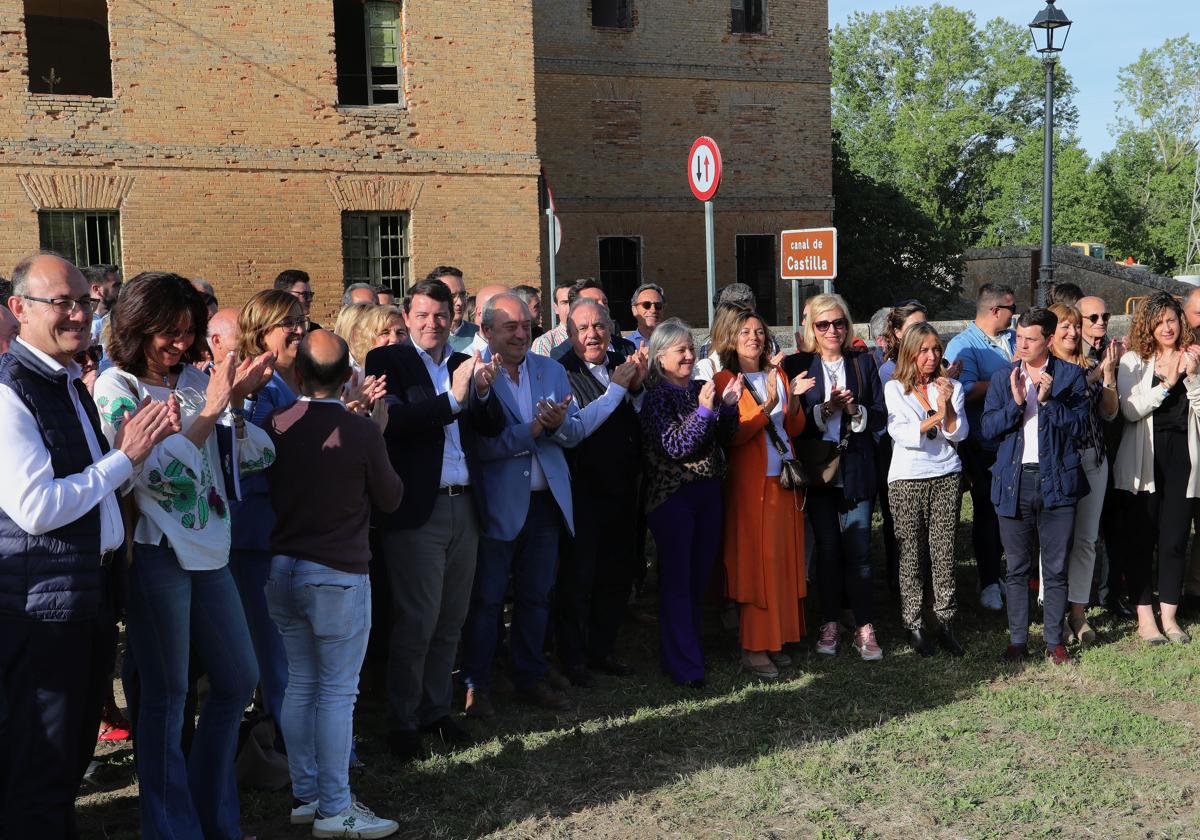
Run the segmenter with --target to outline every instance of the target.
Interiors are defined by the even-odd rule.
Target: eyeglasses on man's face
[[[1007,305],[997,305],[993,307],[993,310],[1008,310],[1011,314],[1015,314],[1016,308],[1015,304],[1009,304]]]
[[[1102,313],[1091,313],[1082,317],[1094,325],[1099,321],[1103,321],[1104,324],[1108,324],[1112,315],[1108,312]]]
[[[92,313],[94,304],[92,299],[89,295],[74,300],[68,297],[48,298],[25,295],[20,295],[23,300],[45,303],[49,305],[60,315],[71,315],[78,309],[86,313]]]
[[[663,301],[641,301],[638,305],[642,310],[647,311],[652,309],[656,311],[662,311],[665,305]]]

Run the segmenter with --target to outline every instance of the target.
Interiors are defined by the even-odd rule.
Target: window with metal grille
[[[592,25],[596,27],[630,29],[633,25],[631,10],[632,0],[592,0]]]
[[[100,264],[121,265],[119,211],[44,210],[38,212],[40,247],[45,250],[51,250],[61,254],[78,267]]]
[[[623,330],[630,330],[636,327],[636,322],[626,302],[632,299],[633,292],[642,282],[642,267],[641,260],[642,242],[641,237],[601,237],[598,244],[599,256],[599,280],[609,301],[610,314]]]
[[[103,0],[78,0],[68,3],[57,0],[24,0],[24,17],[28,63],[28,90],[34,93],[112,97],[112,86],[107,3]]]
[[[409,267],[407,213],[344,213],[342,217],[343,269],[345,286],[358,282],[382,285],[392,290],[396,294],[403,294],[408,286]]]
[[[731,0],[731,31],[735,33],[762,33],[766,31],[766,0]]]
[[[401,6],[400,2],[381,0],[334,0],[335,46],[339,105],[400,105],[403,101],[401,89]]]

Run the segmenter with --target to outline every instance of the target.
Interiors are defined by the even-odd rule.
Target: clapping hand
[[[742,374],[739,374],[728,383],[723,391],[721,399],[726,406],[735,406],[740,399],[744,390],[744,378]]]
[[[938,410],[944,413],[947,404],[949,404],[953,394],[954,385],[952,380],[946,377],[939,377],[935,382],[937,393]]]
[[[712,411],[716,411],[716,386],[714,382],[710,380],[705,382],[702,386],[698,396],[698,401],[700,405]]]
[[[567,408],[574,395],[568,394],[560,403],[552,400],[539,400],[536,407],[535,420],[546,432],[554,432],[565,420]]]
[[[805,372],[801,372],[796,377],[791,380],[791,394],[798,397],[810,390],[816,385],[816,379]]]
[[[1179,364],[1179,371],[1181,376],[1191,376],[1195,375],[1200,359],[1200,345],[1193,344],[1180,353]]]
[[[770,415],[778,403],[779,397],[778,391],[779,375],[776,367],[772,366],[767,369],[766,384],[767,398],[762,407],[765,414]]]
[[[167,402],[155,401],[148,397],[142,401],[134,411],[124,417],[114,441],[114,446],[125,454],[136,467],[148,457],[154,446],[170,435],[180,431],[180,420],[178,406],[172,395]]]
[[[1037,398],[1039,403],[1044,404],[1049,400],[1053,383],[1053,378],[1049,371],[1044,369],[1041,373],[1038,379],[1038,389]]]
[[[231,400],[241,402],[264,386],[273,376],[273,366],[275,359],[275,354],[271,352],[266,352],[254,358],[246,358],[237,365],[231,391]]]
[[[487,396],[498,372],[500,361],[498,356],[493,356],[489,362],[476,361],[474,372],[474,381],[476,393],[481,397]]]
[[[961,374],[963,367],[963,361],[960,359],[946,365],[945,376],[950,379],[958,379]]]
[[[628,390],[638,375],[639,365],[636,357],[632,357],[615,367],[610,376],[610,381],[614,384],[620,385]]]
[[[1017,406],[1025,406],[1026,392],[1021,381],[1020,367],[1014,367],[1011,372],[1010,377],[1010,385],[1014,401]]]
[[[368,376],[358,385],[352,388],[343,396],[343,401],[347,409],[354,413],[362,415],[373,415],[377,403],[381,403],[386,395],[386,376]]]
[[[461,406],[465,405],[468,397],[469,388],[477,367],[481,364],[479,353],[475,350],[470,358],[462,362],[452,373],[450,392],[456,402]],[[493,377],[496,370],[493,365]]]

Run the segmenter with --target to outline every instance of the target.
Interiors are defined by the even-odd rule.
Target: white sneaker
[[[986,609],[994,611],[999,611],[1003,609],[1003,604],[1001,596],[1001,586],[997,583],[993,583],[983,588],[980,594],[980,605]]]
[[[312,824],[316,817],[318,806],[318,802],[305,803],[294,800],[300,803],[292,808],[290,814],[290,823],[294,825],[303,825]]]
[[[317,816],[313,823],[312,836],[318,838],[349,838],[353,840],[370,840],[387,837],[398,831],[399,826],[396,821],[384,819],[376,816],[368,807],[355,800],[349,807],[338,815],[327,817]]]

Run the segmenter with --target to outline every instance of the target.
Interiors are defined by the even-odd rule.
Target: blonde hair
[[[816,295],[808,301],[808,315],[805,319],[803,337],[805,348],[810,351],[815,351],[817,347],[815,329],[815,323],[824,312],[839,308],[847,322],[847,328],[843,336],[841,348],[844,353],[853,350],[854,324],[849,308],[844,299],[838,294],[831,293]]]
[[[356,360],[361,360],[358,364],[364,364],[367,353],[374,347],[380,332],[388,327],[389,323],[394,319],[404,320],[401,310],[397,307],[392,305],[376,305],[364,314],[357,322],[353,342],[349,342]]]
[[[1078,343],[1075,353],[1069,356],[1063,352],[1056,341],[1051,341],[1051,352],[1059,359],[1079,366],[1085,370],[1089,370],[1096,364],[1096,360],[1090,358],[1084,351],[1084,343],[1082,335],[1082,315],[1076,307],[1058,303],[1054,303],[1047,308],[1057,316],[1059,326],[1066,322],[1073,324],[1081,330]]]
[[[378,305],[373,303],[353,303],[342,307],[337,316],[333,332],[347,343],[353,360],[357,364],[362,365],[362,358],[356,352],[355,336],[359,329],[359,323]]]
[[[243,357],[254,357],[266,351],[264,340],[267,333],[295,311],[303,318],[303,311],[299,300],[289,292],[271,289],[258,292],[242,307],[237,318],[239,331],[238,350]]]
[[[896,366],[892,378],[902,384],[905,393],[912,393],[917,386],[921,375],[917,365],[917,358],[926,338],[932,335],[938,339],[938,346],[944,351],[940,336],[934,327],[927,322],[920,322],[912,325],[905,331],[899,342],[896,355]],[[944,372],[945,363],[943,358],[936,376]]]

